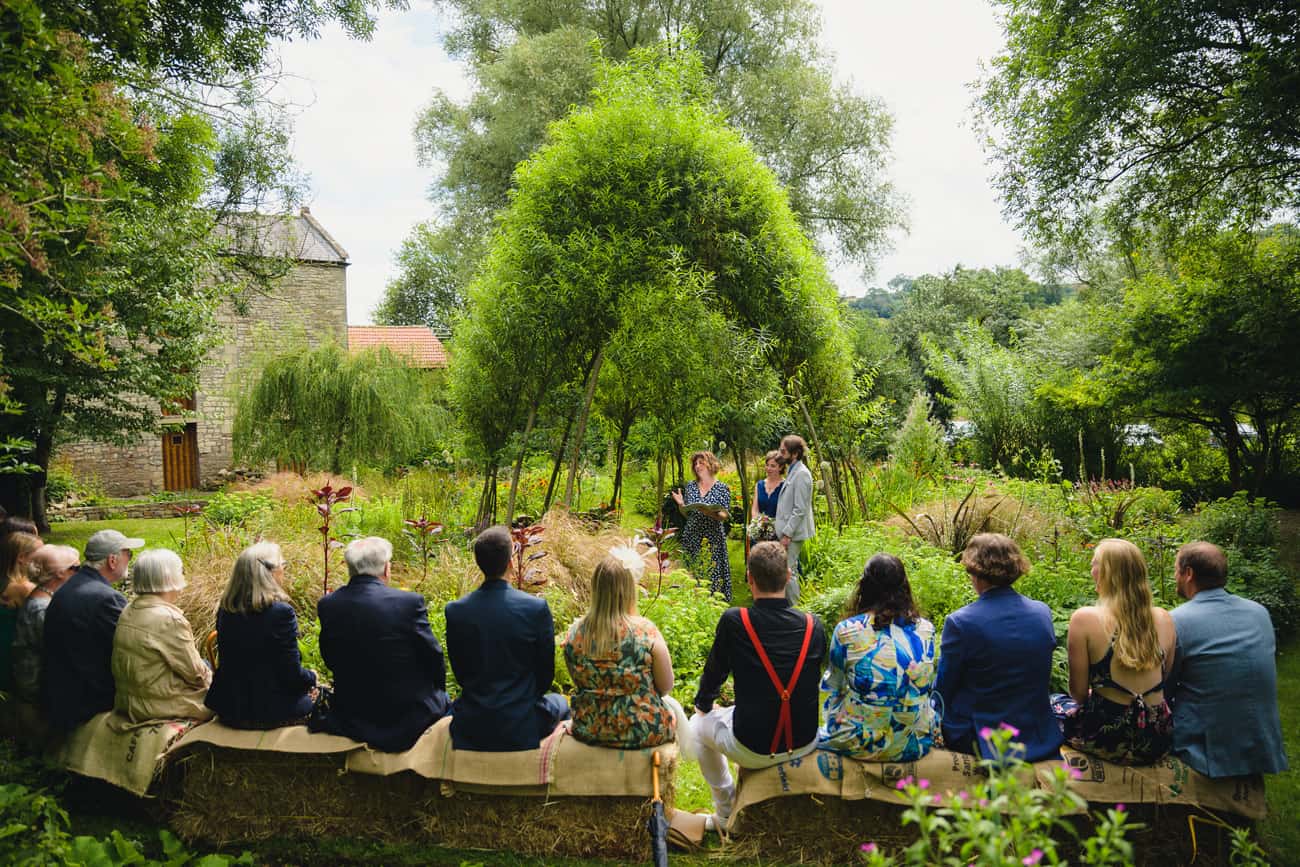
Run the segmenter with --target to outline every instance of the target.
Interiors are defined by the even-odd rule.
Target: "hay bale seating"
[[[870,840],[890,849],[916,840],[915,828],[899,822],[906,807],[895,786],[906,776],[930,780],[930,791],[944,795],[965,790],[977,781],[982,769],[971,756],[936,749],[916,763],[862,762],[824,751],[766,769],[740,772],[735,809],[727,830],[733,836],[727,851],[738,857],[770,857],[778,852],[793,863],[842,864],[856,862],[860,845]],[[1153,767],[1126,768],[1065,748],[1065,763],[1083,775],[1069,785],[1098,810],[1122,802],[1147,828],[1130,836],[1139,852],[1153,862],[1184,863],[1191,861],[1193,841],[1188,817],[1239,823],[1264,817],[1266,809],[1261,779],[1209,780],[1170,756]],[[1203,859],[1225,849],[1222,828],[1197,822],[1197,849]],[[1052,761],[1033,765],[1035,785],[1047,786],[1060,762]],[[1073,819],[1078,831],[1086,834],[1091,819],[1083,815]]]
[[[652,753],[661,755],[661,792],[668,809],[673,803],[677,752],[675,744],[638,751],[603,749],[580,744],[563,725],[537,750],[517,753],[462,753],[451,749],[448,718],[435,725],[405,754],[378,753],[348,739],[308,733],[302,726],[263,732],[236,731],[213,723],[196,727],[171,750],[164,796],[174,804],[172,826],[184,839],[224,845],[282,836],[360,836],[389,841],[421,841],[466,848],[505,849],[535,857],[557,855],[642,860],[650,853],[644,826],[650,812]]]

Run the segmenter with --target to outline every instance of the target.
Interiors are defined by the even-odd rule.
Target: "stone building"
[[[232,465],[233,392],[247,385],[257,355],[280,340],[303,334],[313,343],[331,337],[345,344],[348,340],[346,274],[348,254],[304,206],[298,216],[263,219],[256,228],[259,250],[290,258],[292,265],[270,292],[252,293],[238,310],[228,301],[217,314],[220,336],[200,374],[196,393],[183,405],[159,409],[160,435],[146,436],[127,446],[82,441],[59,446],[55,458],[79,475],[96,478],[107,495],[124,496],[163,490],[183,490],[203,486]]]

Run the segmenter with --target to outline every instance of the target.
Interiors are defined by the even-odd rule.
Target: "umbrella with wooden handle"
[[[647,822],[647,829],[650,836],[652,860],[654,867],[666,867],[668,860],[667,838],[669,826],[660,792],[659,773],[661,761],[659,751],[653,753],[652,763],[653,797],[650,817]]]

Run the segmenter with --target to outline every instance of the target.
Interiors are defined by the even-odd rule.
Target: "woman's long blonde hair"
[[[1113,646],[1115,659],[1124,667],[1139,671],[1147,669],[1159,661],[1160,641],[1152,612],[1153,600],[1148,581],[1147,565],[1141,551],[1131,542],[1114,538],[1103,540],[1097,545],[1094,556],[1097,561],[1099,602],[1115,618],[1116,630]]]
[[[589,654],[594,657],[609,655],[615,652],[629,617],[636,614],[637,588],[636,582],[631,573],[616,556],[606,556],[595,568],[592,579],[592,593],[589,611],[582,619],[579,629],[585,640]]]
[[[26,568],[19,569],[19,562],[23,556],[29,556],[44,545],[42,539],[35,535],[23,532],[13,532],[0,543],[0,591],[6,588],[11,581],[31,580]]]

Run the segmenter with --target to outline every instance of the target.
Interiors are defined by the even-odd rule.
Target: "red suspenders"
[[[781,701],[777,725],[773,736],[770,753],[774,755],[778,752],[777,748],[783,734],[786,746],[785,753],[794,749],[791,712],[789,703],[791,691],[796,685],[806,658],[813,629],[813,617],[805,612],[806,624],[801,650],[788,683],[783,685],[774,668],[751,623],[748,608],[739,608],[743,625]]]

